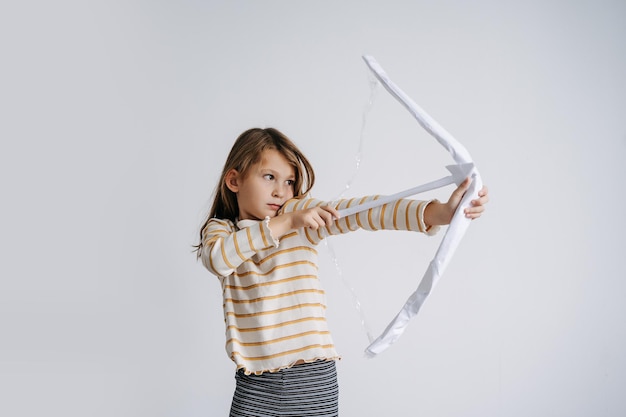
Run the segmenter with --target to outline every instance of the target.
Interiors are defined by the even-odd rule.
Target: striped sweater
[[[373,231],[381,229],[418,231],[432,236],[437,230],[436,226],[427,230],[423,220],[423,213],[428,202],[404,199],[339,219],[330,226],[315,230],[304,228],[294,230],[281,237],[280,242],[272,237],[267,221],[245,220],[235,222],[212,218],[202,232],[203,245],[201,255],[204,266],[220,279],[223,292],[223,304],[226,329],[226,350],[231,359],[248,374],[287,368],[299,361],[311,362],[320,359],[338,359],[325,317],[325,294],[318,279],[317,244],[327,236],[346,233],[360,229]],[[313,199],[293,199],[286,203],[281,210],[287,212],[328,204],[340,209],[376,199],[375,196],[329,203]]]

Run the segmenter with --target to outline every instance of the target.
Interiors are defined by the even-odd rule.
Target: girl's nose
[[[283,198],[286,196],[288,196],[287,198],[292,198],[288,195],[292,195],[293,191],[291,185],[284,183],[286,184],[277,184],[274,186],[273,195],[274,196],[278,198]]]

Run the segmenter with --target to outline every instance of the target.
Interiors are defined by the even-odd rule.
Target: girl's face
[[[229,189],[236,194],[239,210],[239,220],[249,219],[256,220],[261,220],[268,216],[272,218],[287,200],[293,198],[294,192],[295,172],[294,168],[280,152],[272,149],[264,150],[259,162],[250,167],[245,177],[241,176],[239,172],[233,169],[227,173],[226,184]]]

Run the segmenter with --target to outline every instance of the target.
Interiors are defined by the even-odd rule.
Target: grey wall
[[[356,233],[331,240],[331,250],[321,247],[321,272],[328,294],[330,324],[343,359],[339,364],[342,416],[623,416],[626,412],[623,388],[626,384],[626,269],[623,260],[626,105],[626,5],[619,1],[448,1],[440,2],[139,1],[43,2],[1,6],[0,155],[2,261],[0,265],[0,414],[10,416],[226,416],[234,385],[233,366],[225,354],[219,283],[190,254],[226,154],[238,133],[252,126],[275,126],[286,132],[311,157],[319,178],[313,195],[330,200],[339,194],[355,171],[355,156],[362,143],[362,163],[347,195],[391,193],[444,175],[450,158],[387,93],[379,89],[360,142],[363,112],[371,92],[361,54],[373,54],[396,83],[469,148],[492,194],[487,215],[474,223],[432,297],[398,343],[374,361],[362,357],[367,342],[350,291],[356,292],[372,332],[380,332],[416,286],[440,239],[404,233]],[[446,199],[451,187],[425,196]]]

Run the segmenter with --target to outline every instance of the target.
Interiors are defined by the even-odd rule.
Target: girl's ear
[[[231,192],[236,193],[238,192],[240,180],[240,176],[238,171],[234,169],[230,169],[232,170],[228,171],[225,177],[225,183],[227,187]]]

